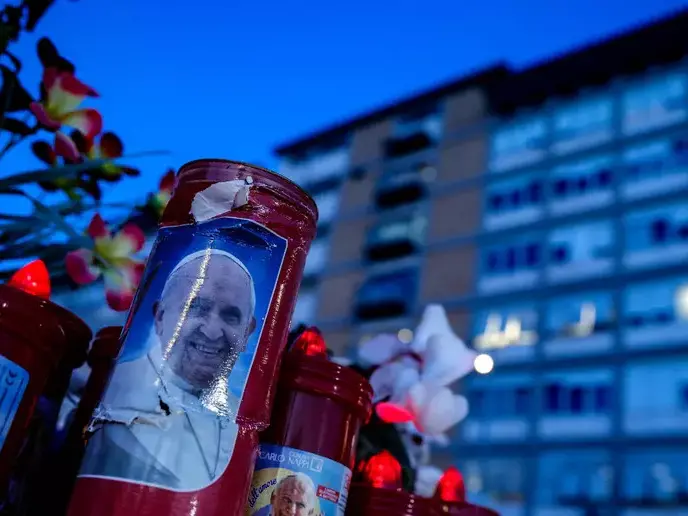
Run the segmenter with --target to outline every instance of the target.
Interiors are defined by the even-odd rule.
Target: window
[[[442,134],[442,116],[437,105],[431,104],[414,109],[408,112],[398,118],[395,123],[393,132],[395,138],[404,138],[419,133],[424,133],[428,135],[432,141],[436,141],[440,139]]]
[[[344,146],[320,149],[316,149],[302,156],[284,159],[279,169],[283,175],[302,186],[309,185],[326,181],[344,176],[348,170],[349,164],[349,150],[348,145]]]
[[[500,181],[490,185],[487,189],[484,223],[485,228],[489,230],[496,230],[531,223],[540,219],[542,215],[542,209],[544,201],[543,180],[540,174],[530,174],[505,181]]]
[[[417,280],[417,271],[413,269],[405,269],[397,272],[373,277],[367,280],[359,290],[356,309],[356,317],[360,320],[370,320],[393,317],[397,317],[407,315],[415,303]]]
[[[300,323],[308,326],[313,325],[317,310],[317,294],[313,291],[301,291],[298,296],[292,319],[292,326],[296,328]]]
[[[595,146],[611,139],[613,131],[613,100],[607,96],[593,99],[586,99],[560,109],[554,116],[553,127],[554,134],[552,148],[553,152],[560,155]]]
[[[545,415],[571,415],[606,414],[612,409],[612,371],[596,370],[569,373],[562,372],[547,375],[543,389],[542,404],[542,410]]]
[[[304,276],[316,275],[322,272],[325,267],[329,250],[329,241],[326,239],[316,239],[312,244],[307,257],[304,272]]]
[[[426,184],[432,182],[436,175],[436,169],[427,160],[418,160],[400,167],[396,166],[386,169],[378,181],[376,193],[376,203],[378,208],[387,209],[417,202],[425,196],[427,192]]]
[[[662,266],[675,263],[683,263],[688,257],[688,205],[680,203],[630,213],[625,218],[626,250],[624,257],[624,264],[630,268],[645,268]]]
[[[471,442],[520,441],[527,438],[530,431],[532,410],[536,401],[533,388],[533,377],[529,374],[512,373],[504,374],[499,373],[483,376],[472,376],[465,383],[465,390],[470,406],[470,411],[467,418],[462,424],[462,438]]]
[[[614,232],[611,220],[566,227],[554,230],[549,236],[548,257],[548,279],[552,282],[557,282],[577,280],[586,277],[600,276],[609,273],[613,267],[614,260],[613,255]]]
[[[498,244],[483,247],[481,253],[482,271],[479,283],[480,290],[487,293],[506,290],[532,287],[539,279],[539,272],[542,262],[542,247],[540,235],[532,234]]]
[[[688,485],[688,451],[685,447],[673,448],[666,447],[630,452],[625,459],[622,492],[623,502],[635,504],[641,503],[651,511],[654,504],[660,506],[664,503],[676,501],[684,496]],[[680,514],[681,511],[668,508],[665,514]]]
[[[544,453],[539,458],[537,495],[539,506],[550,508],[557,506],[570,508],[574,510],[587,502],[597,502],[610,501],[613,495],[613,479],[614,473],[610,454],[606,450],[577,448],[575,449]]]
[[[424,240],[427,223],[427,218],[421,211],[415,213],[399,216],[384,221],[372,228],[368,235],[368,241],[366,249],[368,259],[375,261],[380,261],[403,257],[414,253],[420,249]]]
[[[680,345],[688,341],[688,277],[682,277],[650,282],[639,283],[628,287],[624,294],[624,321],[626,326],[624,339],[627,346],[638,347]]]
[[[635,434],[666,434],[685,433],[688,429],[688,409],[685,398],[688,385],[688,358],[675,358],[669,361],[646,361],[626,366],[624,373],[624,425],[627,432]]]
[[[517,417],[529,417],[533,399],[532,390],[530,386],[524,386],[512,387],[506,386],[501,388],[497,387],[482,389],[471,389],[469,393],[469,399],[471,410],[471,416],[478,419],[493,419]]]
[[[545,117],[536,117],[528,120],[524,120],[507,125],[498,129],[492,137],[491,145],[490,172],[502,172],[535,163],[543,159],[546,153],[547,124]]]
[[[538,319],[538,312],[535,305],[526,305],[524,306],[512,306],[487,310],[478,313],[474,320],[473,347],[478,351],[495,350],[515,346],[532,346],[538,341],[537,329]]]
[[[330,190],[314,196],[314,199],[317,205],[319,214],[318,223],[319,226],[325,226],[332,222],[336,215],[338,210],[340,198],[340,190],[336,189],[337,190]]]
[[[610,204],[613,200],[614,195],[613,184],[613,157],[608,155],[602,155],[563,165],[554,169],[551,176],[551,194],[549,206],[549,210],[556,215],[568,214],[600,207]]]
[[[582,294],[560,297],[549,302],[547,310],[547,335],[549,339],[564,338],[584,338],[597,333],[604,333],[612,330],[615,324],[615,313],[612,292],[588,292]]]
[[[675,73],[650,79],[646,79],[626,91],[622,98],[622,129],[624,134],[631,135],[674,124],[686,119],[688,106],[686,102],[687,76],[683,73]]]
[[[394,124],[393,135],[386,143],[386,157],[396,159],[405,157],[425,150],[435,145],[441,137],[442,131],[442,116],[436,104],[425,104],[417,107],[400,116]]]
[[[623,177],[622,194],[626,199],[640,199],[684,188],[688,185],[688,136],[682,135],[642,143],[628,148],[623,154],[623,168],[621,177]]]

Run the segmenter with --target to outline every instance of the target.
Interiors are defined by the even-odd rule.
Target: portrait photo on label
[[[270,445],[261,445],[246,508],[246,516],[344,516],[351,472],[344,466],[336,462],[317,455],[285,447]]]
[[[238,428],[236,422],[247,382],[280,273],[287,246],[286,240],[255,222],[236,218],[219,218],[200,224],[161,228],[152,251],[123,336],[124,344],[106,391],[91,423],[91,435],[79,476],[103,477],[145,484],[177,491],[195,491],[210,485],[223,473],[231,459]]]

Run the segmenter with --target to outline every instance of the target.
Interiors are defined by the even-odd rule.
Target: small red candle
[[[366,379],[351,369],[332,362],[327,358],[326,347],[319,332],[309,328],[295,343],[283,361],[277,396],[269,428],[261,434],[259,455],[246,509],[246,515],[262,514],[272,508],[272,514],[288,512],[298,506],[310,514],[342,514],[346,506],[359,429],[370,417],[372,405],[372,388]]]
[[[490,509],[469,503],[466,500],[465,486],[462,475],[458,469],[452,466],[445,471],[439,482],[432,500],[443,513],[453,516],[499,516],[498,513]]]
[[[1,408],[3,419],[0,434],[0,489],[5,490],[11,474],[12,490],[4,502],[13,508],[31,498],[26,490],[38,474],[52,439],[58,412],[68,386],[72,371],[84,362],[91,333],[87,325],[72,313],[47,299],[50,292],[50,281],[44,264],[36,260],[15,274],[8,285],[0,285],[0,381],[3,391]]]

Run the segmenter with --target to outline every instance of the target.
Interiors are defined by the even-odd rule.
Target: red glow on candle
[[[38,259],[31,262],[20,269],[11,277],[8,283],[11,286],[38,297],[49,300],[51,292],[51,284],[48,270],[45,264],[42,260]]]
[[[434,497],[446,502],[464,502],[466,498],[464,481],[460,471],[456,468],[452,466],[446,469],[437,486]]]
[[[359,471],[363,476],[367,483],[376,488],[393,488],[391,489],[401,488],[402,472],[401,466],[394,456],[389,452],[385,450],[373,456],[359,464]]]
[[[292,351],[299,352],[308,356],[327,356],[327,348],[323,337],[319,330],[314,327],[308,328],[298,337],[293,346]]]

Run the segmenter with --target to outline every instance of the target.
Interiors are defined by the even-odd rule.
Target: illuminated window
[[[481,312],[475,317],[473,345],[476,350],[483,351],[503,348],[516,345],[531,346],[538,341],[537,330],[538,313],[535,307],[530,307],[511,307]]]
[[[557,298],[548,303],[546,325],[548,339],[567,338],[584,338],[597,333],[603,333],[611,331],[615,324],[615,312],[613,298],[611,292],[587,292],[587,293]]]

